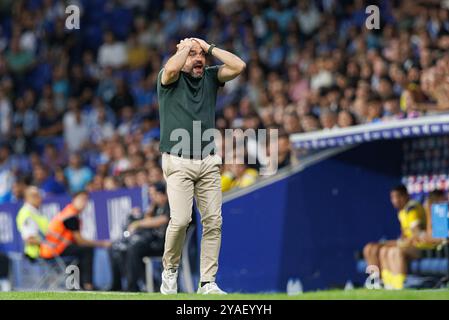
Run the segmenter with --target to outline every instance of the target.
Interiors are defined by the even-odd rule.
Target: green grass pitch
[[[188,294],[182,294],[165,296],[158,293],[124,293],[102,292],[0,292],[0,300],[166,300],[170,299],[183,300],[269,300],[365,300],[414,300],[418,299],[433,300],[449,300],[449,290],[409,290],[395,291],[357,289],[348,291],[336,290],[309,292],[294,296],[289,296],[285,294],[242,294],[236,293],[223,296]]]

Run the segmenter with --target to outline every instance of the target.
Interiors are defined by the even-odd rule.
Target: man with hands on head
[[[167,185],[167,191],[170,207],[170,217],[165,240],[161,293],[166,294],[177,294],[177,276],[186,230],[191,220],[193,198],[195,196],[203,227],[201,246],[199,294],[226,294],[215,283],[216,274],[218,269],[218,259],[221,242],[221,230],[222,222],[221,209],[222,201],[220,172],[221,158],[210,145],[213,141],[213,136],[206,142],[201,138],[206,130],[215,128],[215,110],[217,91],[225,82],[233,79],[243,72],[246,66],[245,62],[235,55],[197,38],[186,38],[177,44],[177,51],[166,63],[158,75],[157,85],[161,128],[160,149],[162,156],[162,166]],[[174,131],[180,129],[187,131],[190,138],[189,143],[180,147]],[[224,64],[215,66],[206,66],[206,54],[212,55]],[[194,124],[200,123],[201,137],[194,136]]]
[[[209,67],[210,68],[218,69],[217,77],[221,84],[231,80],[238,76],[246,67],[245,62],[235,55],[225,50],[218,48],[213,44],[209,44],[204,40],[196,38],[186,38],[177,45],[177,53],[169,59],[162,70],[162,76],[161,81],[162,85],[167,85],[178,80],[181,72],[187,73],[194,77],[198,78],[202,77],[205,70],[205,60],[206,54],[212,55],[223,63],[222,65]]]

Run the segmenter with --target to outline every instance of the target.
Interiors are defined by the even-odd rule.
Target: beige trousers
[[[221,216],[222,197],[220,173],[221,157],[217,155],[210,155],[202,160],[181,158],[167,153],[162,153],[162,165],[163,173],[167,183],[167,192],[170,208],[170,219],[166,233],[163,261],[164,269],[178,269],[187,228],[192,218],[193,197],[195,196],[196,204],[201,216],[202,230],[200,266],[200,282],[215,281],[218,265],[218,260],[221,242],[222,214]]]

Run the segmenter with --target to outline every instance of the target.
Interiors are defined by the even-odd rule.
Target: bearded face
[[[194,42],[194,44],[191,49],[188,56],[182,71],[189,73],[191,76],[195,78],[199,78],[203,76],[206,60],[205,53],[202,49],[198,43]]]

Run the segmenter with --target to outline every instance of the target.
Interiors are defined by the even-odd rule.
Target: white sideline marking
[[[82,290],[84,291],[45,291],[33,292],[36,293],[53,293],[62,294],[60,293],[67,294],[92,294],[111,295],[139,295],[142,293],[130,292],[121,292],[101,291],[88,291]]]

